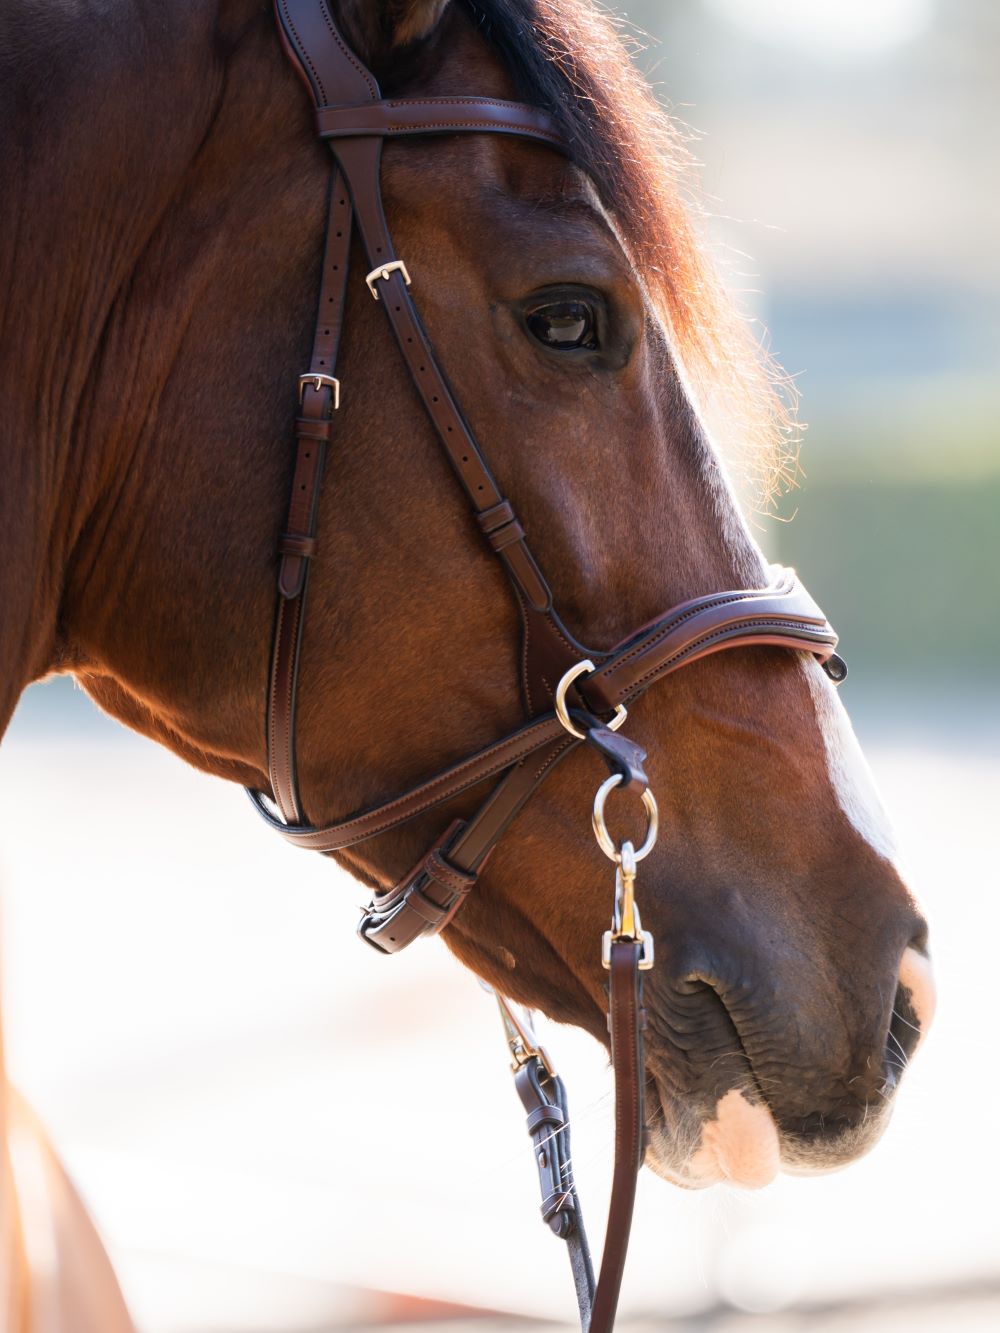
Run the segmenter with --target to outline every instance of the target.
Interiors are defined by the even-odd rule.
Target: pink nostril
[[[933,1019],[936,1006],[936,992],[930,960],[912,946],[904,951],[899,974],[899,987],[905,994],[906,1004],[920,1030],[918,1043],[924,1039]]]

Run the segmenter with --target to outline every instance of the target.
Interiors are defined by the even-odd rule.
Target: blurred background
[[[708,199],[710,243],[804,396],[803,480],[776,520],[757,520],[768,552],[798,567],[839,628],[852,673],[843,693],[899,831],[931,921],[942,1004],[935,1029],[908,1077],[891,1130],[872,1156],[839,1176],[781,1182],[762,1194],[685,1195],[643,1176],[620,1327],[638,1330],[982,1330],[1000,1328],[1000,1250],[995,1113],[1000,1097],[992,1011],[1000,900],[993,834],[1000,803],[1000,710],[997,706],[1000,586],[1000,296],[997,114],[1000,6],[980,0],[638,0],[627,16],[656,40],[638,59],[693,133]],[[143,1333],[299,1333],[420,1323],[457,1329],[555,1327],[573,1316],[566,1260],[537,1218],[535,1174],[492,1003],[436,942],[386,961],[353,940],[359,889],[321,859],[300,856],[260,829],[241,796],[103,719],[66,680],[29,690],[0,753],[4,999],[11,1074],[42,1116],[102,1228]],[[547,1034],[570,1084],[578,1176],[599,1241],[611,1163],[610,1082],[602,1052],[584,1036],[563,1028]],[[421,1127],[452,1122],[455,1086],[471,1114],[472,1156],[456,1165],[452,1138],[433,1144]],[[384,1149],[412,1126],[425,1151],[403,1165]]]

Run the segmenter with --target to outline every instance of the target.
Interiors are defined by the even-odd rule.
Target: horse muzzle
[[[933,1019],[935,994],[929,959],[917,947],[907,946],[899,965],[892,1003],[881,1012],[848,1012],[829,995],[783,1004],[773,978],[765,985],[736,987],[701,975],[648,986],[650,1088],[648,1167],[677,1185],[696,1189],[723,1182],[754,1190],[771,1183],[780,1171],[798,1175],[820,1174],[842,1167],[869,1151],[885,1131],[902,1073]]]

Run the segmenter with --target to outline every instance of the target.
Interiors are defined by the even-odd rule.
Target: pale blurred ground
[[[167,754],[99,718],[81,693],[62,682],[30,692],[0,752],[5,999],[11,1072],[42,1115],[102,1226],[144,1333],[253,1333],[361,1327],[422,1311],[372,1294],[384,1291],[559,1320],[573,1316],[564,1255],[538,1221],[534,1171],[491,1002],[437,943],[383,960],[353,938],[359,890],[324,859],[296,852],[262,829],[238,790],[195,773]],[[995,978],[1000,902],[994,845],[1000,796],[1000,714],[992,697],[896,693],[860,699],[860,729],[930,911],[942,1003],[933,1036],[906,1079],[894,1124],[874,1154],[845,1173],[817,1180],[783,1180],[765,1193],[682,1194],[644,1173],[623,1301],[631,1330],[671,1327],[722,1330],[962,1330],[1000,1328],[1000,1240],[997,1225]],[[602,1052],[583,1035],[561,1028],[550,1034],[573,1099],[577,1169],[594,1232],[600,1237],[610,1163],[609,1083]],[[399,1168],[379,1150],[411,1135],[427,1147]],[[451,1125],[456,1104],[472,1108],[472,1120],[429,1138],[426,1125]]]

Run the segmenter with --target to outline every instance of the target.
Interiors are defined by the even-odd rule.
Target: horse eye
[[[568,299],[537,306],[527,312],[525,317],[528,329],[535,338],[546,347],[556,350],[596,349],[598,345],[596,316],[593,307],[585,301]]]

